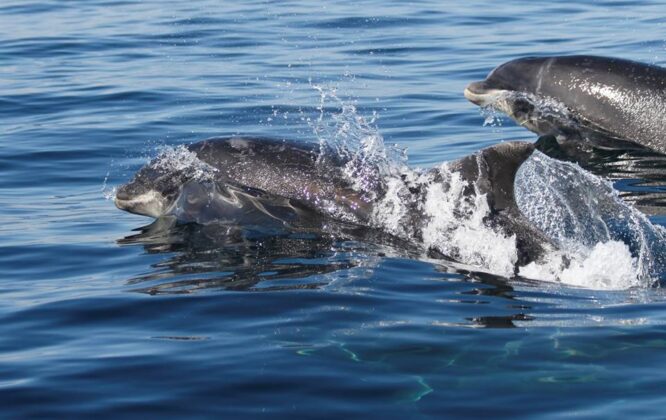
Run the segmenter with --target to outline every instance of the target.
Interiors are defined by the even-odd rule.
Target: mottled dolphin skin
[[[579,55],[575,56],[536,57],[520,58],[503,64],[492,70],[485,80],[469,84],[464,92],[467,99],[480,106],[494,106],[507,114],[521,125],[541,135],[566,133],[566,137],[571,138],[571,129],[583,129],[582,138],[596,143],[629,141],[661,153],[666,153],[666,69],[656,66],[622,59]]]
[[[207,140],[188,146],[186,157],[197,157],[182,167],[167,166],[159,157],[139,170],[132,180],[118,189],[115,199],[116,207],[134,213],[154,217],[172,215],[182,221],[205,222],[213,220],[227,220],[241,225],[256,224],[264,226],[272,222],[292,224],[298,226],[315,226],[323,220],[334,220],[373,228],[371,218],[373,207],[385,194],[385,184],[379,177],[371,184],[374,191],[362,193],[352,186],[347,175],[342,172],[349,159],[329,153],[323,160],[320,146],[281,140],[235,137]],[[518,169],[536,148],[530,142],[508,142],[493,146],[449,164],[449,168],[458,173],[468,186],[464,195],[482,194],[486,196],[490,210],[486,222],[509,235],[516,235],[520,265],[538,259],[550,242],[521,215],[515,201],[513,182]],[[414,239],[419,239],[419,231],[427,222],[418,210],[418,203],[424,199],[424,185],[412,185],[408,187],[412,195],[408,200],[415,207],[405,222],[413,225]],[[429,182],[446,182],[437,168],[429,172]]]

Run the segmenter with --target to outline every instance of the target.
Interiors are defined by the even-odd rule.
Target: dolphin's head
[[[499,66],[490,72],[485,80],[470,83],[464,90],[465,97],[471,102],[482,107],[491,106],[505,113],[521,125],[537,133],[549,133],[553,127],[548,115],[543,114],[535,102],[543,96],[542,87],[544,73],[546,73],[553,58],[528,57],[510,61]],[[558,116],[553,114],[553,118]]]
[[[466,88],[464,92],[466,98],[476,105],[482,106],[491,105],[493,100],[500,94],[505,93],[514,93],[539,94],[543,69],[547,66],[549,58],[533,57],[528,57],[510,61],[497,67],[489,73],[485,80],[470,83]]]
[[[182,187],[189,179],[187,171],[164,168],[156,160],[142,167],[130,182],[119,187],[114,200],[117,207],[128,212],[157,218],[165,214],[178,197]]]

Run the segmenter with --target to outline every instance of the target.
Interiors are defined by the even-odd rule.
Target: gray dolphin
[[[582,138],[604,146],[608,143],[621,144],[628,141],[661,153],[666,153],[666,69],[660,67],[622,59],[579,55],[581,56],[528,57],[507,62],[492,70],[485,80],[469,84],[464,92],[467,99],[480,106],[493,106],[504,112],[523,126],[541,135],[565,133],[564,137],[571,138],[571,130],[583,130]]]
[[[323,160],[320,145],[259,138],[233,137],[206,140],[189,146],[186,152],[196,157],[196,162],[177,169],[167,165],[158,157],[138,171],[132,180],[118,189],[115,198],[116,207],[129,212],[154,217],[172,215],[183,221],[205,222],[212,220],[226,220],[240,224],[290,224],[296,226],[311,226],[323,220],[335,220],[364,226],[369,224],[374,205],[384,196],[386,187],[379,177],[371,183],[372,194],[357,191],[342,171],[349,159],[330,154]],[[536,149],[530,142],[506,142],[483,150],[454,162],[449,165],[468,185],[465,195],[485,194],[491,210],[486,222],[510,235],[516,235],[521,264],[537,259],[551,241],[522,216],[515,202],[513,181],[518,168]],[[407,189],[413,195],[408,199],[416,208],[407,219],[417,240],[426,221],[417,210],[419,200],[423,200],[423,185],[410,185]],[[434,182],[445,182],[438,169],[431,169],[426,178]]]

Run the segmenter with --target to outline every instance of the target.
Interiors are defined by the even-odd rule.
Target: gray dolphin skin
[[[576,56],[535,57],[522,58],[505,63],[492,70],[485,80],[469,84],[464,91],[465,97],[474,104],[481,106],[493,106],[504,112],[523,126],[541,135],[554,134],[572,129],[591,130],[593,134],[589,137],[584,131],[582,137],[598,139],[605,136],[609,139],[632,142],[661,153],[666,153],[666,68],[615,58],[580,55]]]
[[[266,224],[272,221],[292,223],[296,225],[316,225],[317,221],[334,219],[363,226],[368,224],[374,203],[384,196],[385,186],[379,179],[374,184],[373,195],[365,195],[355,190],[342,171],[346,159],[331,157],[323,160],[319,145],[258,138],[235,137],[206,140],[189,146],[187,150],[206,166],[198,169],[165,167],[159,157],[139,170],[131,181],[117,190],[115,203],[118,208],[134,213],[154,217],[172,215],[183,221],[203,222],[213,220],[226,220],[241,224]],[[491,211],[487,222],[510,235],[516,235],[519,252],[519,263],[524,264],[538,258],[550,241],[522,216],[515,202],[513,182],[518,169],[536,148],[530,142],[507,142],[490,147],[451,163],[450,167],[470,184],[465,194],[485,194]],[[417,239],[424,220],[418,210],[410,218]],[[423,198],[423,187],[417,185],[410,188],[414,203]],[[433,182],[443,182],[439,169],[432,169],[429,173]]]

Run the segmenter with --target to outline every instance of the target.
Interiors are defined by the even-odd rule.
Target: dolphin
[[[666,155],[666,68],[622,59],[583,55],[574,56],[529,57],[513,60],[496,67],[484,80],[470,83],[464,91],[465,97],[474,104],[481,106],[493,106],[509,116],[521,125],[540,135],[556,135],[560,141],[575,139],[587,141],[594,146],[623,148],[640,146]]]
[[[208,139],[183,148],[180,158],[188,163],[177,168],[159,156],[139,170],[131,181],[117,189],[115,200],[116,207],[129,212],[152,217],[175,216],[179,221],[205,223],[211,221],[227,221],[242,225],[280,225],[312,227],[329,220],[373,228],[373,210],[386,193],[387,185],[379,176],[370,184],[373,191],[359,191],[344,172],[348,157],[326,153],[327,158],[323,159],[320,145],[262,138],[233,137]],[[515,235],[521,264],[537,259],[550,245],[549,239],[522,216],[515,202],[513,182],[518,168],[535,150],[534,144],[527,142],[505,142],[450,163],[447,167],[458,174],[466,184],[465,196],[485,195],[489,205],[488,224],[502,231],[508,236]],[[405,222],[412,226],[413,238],[418,240],[426,222],[418,210],[419,201],[424,200],[424,185],[405,185],[412,196],[405,198],[413,206]],[[433,182],[446,183],[439,167],[427,171],[425,178]]]

